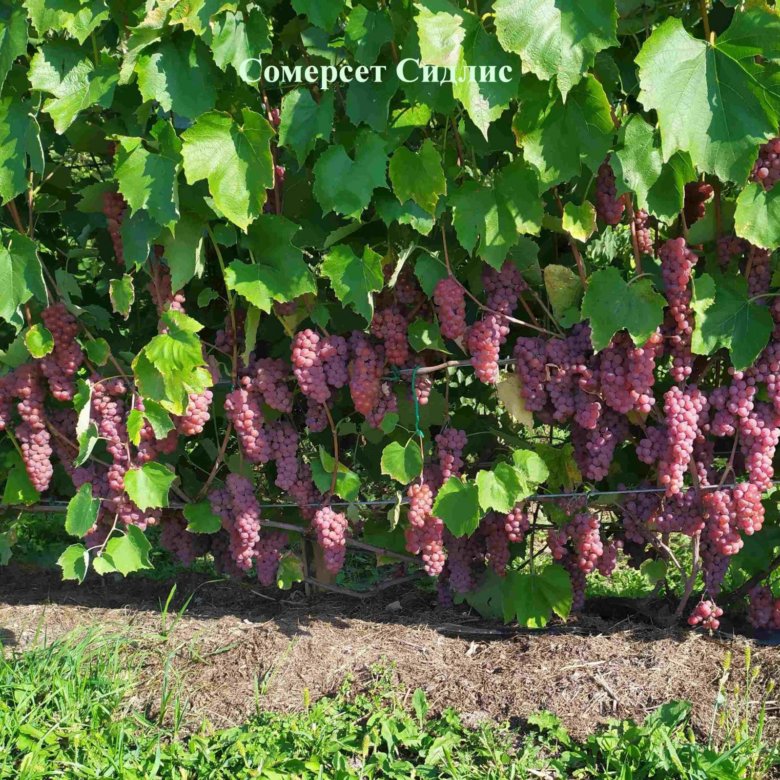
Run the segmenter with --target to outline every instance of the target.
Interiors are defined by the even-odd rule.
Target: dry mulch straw
[[[747,639],[720,635],[714,638],[682,628],[659,628],[633,619],[613,620],[585,615],[547,632],[509,634],[461,612],[435,609],[431,597],[409,590],[358,603],[335,596],[319,596],[309,602],[298,594],[258,591],[229,582],[210,582],[195,573],[180,578],[172,612],[194,591],[193,600],[166,640],[161,639],[161,609],[171,585],[132,577],[126,581],[92,581],[80,586],[59,581],[57,574],[11,566],[0,575],[0,639],[10,648],[25,649],[77,629],[97,626],[129,635],[137,652],[143,652],[142,685],[132,705],[153,713],[159,705],[163,668],[172,669],[179,694],[187,704],[185,726],[196,729],[205,718],[218,728],[238,724],[254,712],[258,688],[260,708],[281,711],[301,709],[308,694],[312,699],[335,691],[349,674],[360,684],[370,677],[373,664],[393,665],[400,693],[424,688],[434,708],[455,707],[469,724],[488,718],[500,721],[522,718],[543,708],[556,713],[575,737],[582,737],[610,717],[639,719],[672,698],[693,701],[695,726],[704,734],[709,728],[726,653],[733,655],[732,680],[742,677]],[[760,683],[780,677],[780,650],[753,647],[753,661],[762,669]],[[774,701],[769,708],[767,738],[780,739],[780,705]]]

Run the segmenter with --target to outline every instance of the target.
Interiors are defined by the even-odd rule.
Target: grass
[[[449,778],[461,780],[497,780],[505,778],[612,778],[616,780],[717,778],[727,780],[770,778],[773,766],[780,769],[780,755],[762,743],[761,722],[749,729],[741,709],[748,699],[763,695],[749,686],[755,672],[749,668],[746,679],[733,685],[726,665],[710,737],[697,741],[691,731],[688,704],[675,702],[663,706],[640,724],[617,720],[582,743],[573,740],[552,713],[539,713],[517,729],[487,721],[468,728],[456,711],[432,712],[422,690],[409,694],[395,689],[389,669],[373,668],[371,679],[359,687],[347,679],[337,693],[314,702],[304,700],[300,713],[282,714],[263,711],[261,687],[256,692],[256,715],[238,727],[216,731],[205,722],[195,734],[181,734],[179,717],[186,703],[178,700],[170,687],[162,686],[156,713],[138,711],[134,702],[144,655],[133,640],[92,631],[0,660],[0,779],[37,780],[54,777],[189,780],[208,778],[216,780],[345,780],[349,778]]]

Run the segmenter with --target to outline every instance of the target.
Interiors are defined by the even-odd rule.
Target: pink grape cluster
[[[62,303],[57,303],[43,310],[41,316],[44,324],[52,335],[54,343],[53,351],[40,360],[41,370],[48,382],[51,393],[59,401],[71,401],[75,393],[75,384],[74,377],[84,361],[84,353],[76,340],[79,324]]]
[[[371,333],[383,342],[386,361],[391,365],[404,366],[409,358],[409,347],[407,335],[408,322],[398,306],[391,306],[375,313],[371,325]]]
[[[316,511],[312,520],[312,526],[315,532],[318,543],[323,551],[325,568],[332,573],[338,573],[343,567],[346,555],[346,538],[348,527],[348,521],[344,514],[335,512],[330,506],[324,506]]]
[[[544,408],[548,400],[548,395],[546,389],[547,369],[546,362],[546,349],[544,339],[532,337],[520,337],[516,340],[513,356],[515,363],[515,370],[520,380],[522,398],[526,409],[533,412],[539,412]]]
[[[706,204],[712,197],[715,189],[709,184],[705,182],[692,182],[685,185],[684,200],[684,214],[687,226],[689,227],[706,215]]]
[[[262,586],[267,587],[276,584],[279,565],[283,551],[288,542],[288,536],[283,531],[261,531],[255,549],[255,566],[258,580]]]
[[[449,276],[439,280],[435,288],[433,298],[442,335],[447,339],[457,340],[463,337],[467,329],[465,295],[463,287],[455,278]]]
[[[383,349],[371,343],[366,335],[356,330],[350,338],[350,348],[352,359],[349,365],[349,384],[352,400],[356,410],[365,416],[370,414],[379,402],[385,361]]]
[[[228,531],[230,540],[229,549],[232,560],[243,573],[251,570],[256,553],[256,549],[260,536],[261,511],[251,481],[239,474],[232,473],[226,479],[225,488],[214,491],[209,496],[213,511],[222,518],[223,528]]]
[[[771,190],[780,179],[780,137],[776,137],[760,147],[757,159],[754,165],[751,175],[751,179],[761,184],[766,191]]]
[[[622,219],[625,209],[624,199],[617,195],[615,175],[608,161],[604,161],[598,169],[596,181],[596,211],[598,218],[608,225],[618,225]]]
[[[665,487],[667,496],[671,496],[682,491],[686,472],[692,457],[695,442],[708,409],[707,397],[693,384],[684,389],[674,386],[664,395],[664,414],[668,439],[667,451],[659,465],[659,478],[661,486]]]
[[[119,193],[108,191],[103,193],[102,204],[103,208],[103,212],[106,217],[109,234],[113,244],[117,262],[121,266],[125,265],[121,228],[127,211],[128,205],[123,196]]]
[[[450,476],[459,476],[464,464],[462,455],[467,443],[467,437],[465,431],[453,428],[447,428],[436,436],[435,441],[437,454],[442,478],[445,482]]]
[[[668,345],[673,358],[672,375],[675,381],[682,382],[691,375],[693,362],[691,351],[691,341],[693,330],[693,314],[691,308],[691,293],[689,285],[693,268],[698,260],[697,256],[689,250],[683,238],[667,240],[660,249],[661,267],[669,309],[668,322],[665,328]]]
[[[709,630],[717,630],[720,625],[720,620],[724,611],[710,600],[704,600],[698,603],[688,619],[688,624],[693,627],[699,626]]]
[[[647,211],[638,208],[634,213],[634,231],[636,238],[637,244],[640,254],[653,255],[655,251],[654,243],[651,230],[651,224],[650,217]]]
[[[748,619],[753,627],[759,629],[780,629],[780,598],[775,598],[770,588],[764,584],[753,587],[748,595],[749,601]]]

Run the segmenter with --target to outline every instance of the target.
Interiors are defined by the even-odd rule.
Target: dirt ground
[[[745,648],[752,644],[742,637],[711,637],[682,629],[662,629],[636,620],[584,616],[547,631],[508,634],[464,612],[437,609],[430,597],[410,588],[366,602],[321,595],[308,601],[302,594],[258,590],[233,583],[211,582],[193,573],[179,579],[175,608],[194,592],[188,611],[163,640],[161,609],[172,585],[135,578],[115,582],[96,580],[80,586],[60,581],[57,574],[13,565],[0,571],[0,640],[9,650],[22,650],[80,628],[97,626],[130,634],[144,651],[144,685],[134,706],[154,714],[158,710],[163,669],[174,670],[180,693],[188,703],[186,725],[196,729],[204,719],[219,728],[237,724],[253,713],[258,689],[260,708],[284,711],[302,708],[307,690],[312,699],[335,691],[347,674],[366,682],[375,663],[393,664],[401,692],[424,688],[434,708],[456,707],[474,725],[486,717],[501,721],[521,719],[542,708],[556,713],[575,736],[583,736],[610,717],[642,718],[660,704],[673,698],[693,701],[695,724],[704,734],[709,728],[724,659],[729,651],[734,659],[730,684],[743,675]],[[761,667],[760,684],[780,679],[780,649],[752,647],[754,663]],[[780,739],[780,705],[775,694],[769,708],[768,737]]]

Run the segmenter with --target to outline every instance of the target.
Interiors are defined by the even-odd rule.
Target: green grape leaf
[[[119,279],[111,280],[109,284],[109,295],[112,306],[114,312],[119,314],[126,320],[129,316],[131,310],[135,299],[135,293],[133,280],[132,276],[125,274]]]
[[[65,530],[69,535],[81,538],[95,525],[100,507],[100,499],[92,497],[92,486],[84,483],[68,504],[65,522]]]
[[[588,75],[569,92],[565,104],[551,86],[530,76],[523,77],[519,90],[520,107],[513,121],[513,129],[518,146],[523,147],[525,159],[538,170],[541,192],[579,175],[583,165],[595,172],[610,149],[615,130],[609,102],[602,86],[593,76]]]
[[[362,258],[358,257],[348,245],[339,245],[332,248],[326,256],[322,266],[322,274],[329,280],[338,299],[346,306],[350,306],[370,324],[374,310],[373,293],[382,290],[384,283],[381,256],[366,246]]]
[[[336,463],[334,459],[324,448],[319,447],[319,459],[311,461],[312,477],[318,490],[322,493],[326,493],[330,491],[333,473]],[[335,494],[346,501],[354,501],[359,497],[360,487],[360,477],[341,463],[338,463],[335,490]]]
[[[292,0],[293,9],[299,14],[306,15],[311,23],[323,29],[327,32],[331,31],[345,7],[345,0]]]
[[[685,29],[680,19],[670,18],[661,24],[644,43],[637,59],[641,89],[639,99],[646,109],[657,111],[664,158],[668,160],[676,151],[688,152],[697,170],[717,175],[723,181],[744,182],[755,159],[755,148],[777,132],[780,98],[768,89],[767,77],[760,66],[749,60],[739,58],[732,47],[714,44],[692,37]],[[724,95],[739,96],[739,99],[724,99]]]
[[[432,322],[421,319],[417,319],[408,326],[408,338],[410,346],[417,352],[422,352],[426,350],[432,350],[450,354],[445,345],[437,322]]]
[[[97,66],[87,57],[75,43],[63,41],[51,41],[40,47],[30,62],[29,76],[32,89],[53,95],[43,103],[43,108],[52,118],[56,132],[62,134],[67,130],[80,112],[96,104],[107,109],[112,103],[115,89],[119,76],[115,62],[107,55],[102,56]]]
[[[202,115],[182,136],[184,142],[182,152],[187,183],[191,184],[206,179],[216,206],[229,220],[244,230],[261,214],[266,198],[266,191],[274,185],[274,171],[270,145],[274,132],[270,125],[260,114],[244,109],[241,113],[242,123],[238,124],[227,114],[212,112]]]
[[[27,9],[31,22],[41,37],[51,31],[59,32],[66,31],[81,44],[109,17],[109,10],[104,0],[57,0],[53,2],[49,0],[24,0],[24,5]]]
[[[187,35],[178,35],[157,44],[153,49],[144,51],[138,58],[135,68],[138,78],[138,86],[144,101],[157,101],[166,113],[172,111],[181,116],[194,120],[214,108],[217,98],[216,85],[218,81],[218,73],[205,45],[197,39]]]
[[[780,18],[776,10],[758,6],[736,11],[729,26],[718,38],[718,46],[722,49],[731,51],[735,59],[744,59],[758,56],[768,59],[780,60]]]
[[[422,473],[423,461],[420,442],[417,438],[411,438],[405,446],[397,442],[392,442],[384,448],[381,458],[381,473],[389,476],[402,484],[407,485]]]
[[[409,225],[418,232],[424,235],[429,235],[435,224],[435,218],[426,212],[419,206],[411,201],[402,204],[389,192],[380,190],[376,193],[373,203],[379,217],[388,226],[397,221],[400,225]]]
[[[120,138],[115,161],[115,171],[120,193],[124,196],[132,211],[146,209],[151,217],[162,226],[173,229],[179,217],[178,196],[178,172],[181,158],[175,148],[161,154],[151,153],[144,148],[141,138]],[[176,137],[171,127],[167,126],[175,139]]]
[[[169,13],[168,23],[174,25],[181,25],[182,29],[192,32],[199,36],[208,35],[210,23],[214,22],[217,15],[225,9],[235,11],[239,4],[233,0],[189,0],[183,3],[164,1],[157,5],[163,6],[157,16],[161,23],[165,20],[161,13]],[[148,15],[146,22],[150,21]]]
[[[181,289],[196,276],[200,277],[204,273],[206,260],[205,253],[205,235],[206,223],[198,216],[189,212],[183,214],[177,224],[175,236],[171,234],[166,236],[162,243],[165,250],[164,255],[170,269],[172,290],[177,291]]]
[[[86,428],[77,434],[78,452],[73,462],[76,467],[83,465],[91,456],[92,452],[100,437],[96,423],[90,422]]]
[[[368,205],[375,189],[386,185],[387,156],[384,142],[381,137],[365,129],[359,135],[355,145],[356,151],[353,159],[349,157],[344,147],[340,145],[331,146],[320,156],[314,166],[314,195],[325,212],[335,211],[340,214],[350,216],[359,216]]]
[[[39,324],[34,324],[25,332],[24,339],[25,344],[31,356],[38,359],[42,358],[51,353],[54,348],[54,342],[52,334],[43,326]]]
[[[12,200],[28,188],[27,176],[28,166],[38,173],[42,173],[44,164],[40,138],[40,129],[36,120],[30,112],[30,105],[26,102],[10,97],[0,99],[0,201],[7,202]]]
[[[222,522],[220,516],[214,513],[209,500],[205,500],[200,502],[192,504],[186,504],[183,510],[184,517],[188,521],[187,530],[192,533],[205,534],[212,534],[218,532],[222,526]]]
[[[547,80],[556,79],[557,85],[564,99],[594,63],[596,54],[605,49],[616,45],[617,13],[614,0],[590,0],[586,3],[575,0],[498,0],[494,5],[496,29],[499,41],[505,50],[520,55],[525,69],[529,70],[540,79]]]
[[[704,274],[694,280],[692,307],[695,313],[695,327],[692,338],[692,351],[696,354],[709,355],[721,348],[728,348],[735,369],[740,371],[750,367],[768,342],[773,328],[773,320],[767,307],[750,301],[747,280],[742,276]]]
[[[544,285],[556,319],[566,325],[576,323],[579,319],[579,310],[583,292],[582,282],[577,274],[569,267],[553,264],[545,266],[543,273]]]
[[[529,494],[525,483],[517,469],[507,463],[498,463],[492,469],[479,471],[476,476],[480,506],[483,511],[495,510],[502,513],[508,513],[513,509],[516,503]]]
[[[559,489],[563,491],[570,492],[582,483],[582,476],[573,455],[573,445],[569,443],[564,445],[550,445],[538,443],[535,448],[549,470],[549,475],[546,479],[547,486],[553,490]]]
[[[467,182],[448,198],[453,210],[453,224],[460,244],[470,253],[478,245],[477,252],[482,259],[496,269],[500,269],[511,249],[518,244],[522,234],[538,234],[542,226],[543,204],[538,196],[538,181],[534,170],[521,159],[516,159],[499,172],[491,188],[473,182]]]
[[[130,468],[125,475],[125,489],[131,500],[142,510],[167,507],[169,502],[168,496],[170,488],[177,477],[174,471],[166,465],[156,462],[149,462],[138,468]]]
[[[277,587],[281,590],[290,590],[294,584],[305,581],[305,574],[302,562],[300,558],[292,553],[287,553],[281,558],[277,572],[276,581]]]
[[[769,250],[773,250],[780,246],[780,187],[775,186],[768,192],[759,183],[749,183],[739,195],[737,199],[734,217],[736,234],[755,245]]]
[[[642,563],[640,567],[640,571],[647,580],[650,585],[654,586],[665,578],[667,573],[667,567],[666,562],[660,559],[647,560]]]
[[[399,83],[394,73],[390,72],[378,83],[371,81],[361,82],[356,80],[351,83],[347,91],[346,108],[347,117],[356,126],[364,124],[379,133],[384,133],[387,128],[390,103],[398,89]]]
[[[668,162],[664,162],[660,144],[660,134],[639,115],[632,115],[619,131],[619,147],[612,159],[612,166],[619,185],[618,192],[634,192],[636,208],[643,209],[665,222],[671,222],[683,208],[685,184],[696,179],[696,172],[687,153],[676,152]]]
[[[345,28],[345,47],[352,52],[357,62],[364,65],[372,65],[377,60],[382,46],[393,39],[393,30],[392,23],[386,10],[370,11],[361,5],[357,5],[350,12]]]
[[[393,154],[389,164],[389,176],[395,193],[401,205],[411,199],[431,215],[435,213],[439,197],[446,194],[446,182],[439,154],[431,140],[427,139],[416,153],[405,147],[401,147]]]
[[[287,302],[308,293],[316,294],[316,284],[311,271],[303,259],[302,251],[291,243],[299,227],[283,217],[268,214],[260,217],[251,227],[243,243],[249,248],[255,262],[251,264],[236,260],[227,267],[225,277],[228,288],[236,292],[257,308],[265,312],[270,312],[273,301]]]
[[[174,424],[169,414],[162,405],[147,398],[144,402],[143,416],[149,423],[157,440],[163,440],[174,427]]]
[[[550,472],[544,458],[534,451],[525,449],[521,449],[513,451],[513,465],[520,475],[525,490],[529,493],[536,489],[540,485],[548,480]]]
[[[87,341],[84,345],[84,350],[91,362],[100,366],[105,366],[111,351],[108,343],[105,338],[100,337],[95,339]]]
[[[457,537],[470,536],[477,528],[484,513],[480,509],[479,490],[476,484],[462,481],[453,476],[448,479],[437,493],[433,508],[433,515],[441,519],[452,534]]]
[[[518,624],[531,628],[543,628],[554,613],[563,619],[567,618],[571,610],[573,599],[573,593],[570,578],[565,569],[559,565],[550,565],[532,574],[516,571],[508,572],[505,579],[503,607],[505,621],[517,620]]]
[[[596,230],[596,211],[593,205],[589,201],[585,201],[579,205],[572,202],[567,202],[564,207],[564,213],[562,219],[562,227],[567,232],[575,239],[581,242],[585,242]]]
[[[20,454],[15,450],[6,457],[4,470],[7,476],[1,503],[7,506],[28,505],[33,505],[40,500],[40,495],[31,482]]]
[[[447,270],[445,264],[431,255],[423,252],[417,260],[415,267],[415,274],[423,291],[429,298],[433,296],[434,291],[438,282],[448,276]]]
[[[129,524],[124,535],[112,538],[106,546],[104,555],[108,558],[114,569],[125,576],[136,571],[153,568],[149,559],[149,553],[151,549],[151,545],[141,530],[135,526]]]
[[[145,264],[148,258],[152,244],[156,243],[162,231],[161,227],[149,214],[146,210],[141,210],[125,216],[120,231],[122,242],[125,265],[140,268]]]
[[[214,56],[214,62],[224,72],[230,65],[242,80],[251,83],[251,72],[242,67],[246,61],[256,57],[260,54],[270,52],[272,48],[270,37],[271,30],[268,21],[259,7],[255,5],[245,13],[228,11],[223,15],[211,19],[210,32],[206,39]]]
[[[133,445],[138,446],[140,439],[141,432],[144,426],[144,413],[137,409],[132,409],[127,416],[126,427],[129,439]]]
[[[640,279],[632,284],[627,284],[616,267],[598,271],[591,276],[582,304],[582,317],[590,319],[593,346],[596,351],[604,349],[619,330],[627,330],[637,346],[643,345],[661,324],[663,320],[663,312],[666,302],[663,296],[655,291],[651,279]]]
[[[21,6],[16,4],[0,7],[0,91],[1,91],[6,78],[15,60],[27,51],[28,32],[27,15]]]
[[[75,544],[69,546],[60,556],[57,563],[62,570],[62,578],[65,580],[74,580],[80,583],[83,582],[86,576],[89,564],[89,554],[84,546],[80,544]]]
[[[45,303],[47,299],[41,266],[37,253],[37,244],[26,236],[15,231],[4,231],[2,235],[2,245],[0,245],[0,299],[0,319],[11,322],[19,306],[25,304],[34,297]]]
[[[287,93],[282,100],[281,115],[281,123],[279,129],[279,145],[289,148],[302,166],[308,155],[313,149],[318,139],[328,141],[332,131],[334,119],[334,95],[332,91],[321,95],[319,102],[315,101],[310,91],[305,88],[298,88]]]

